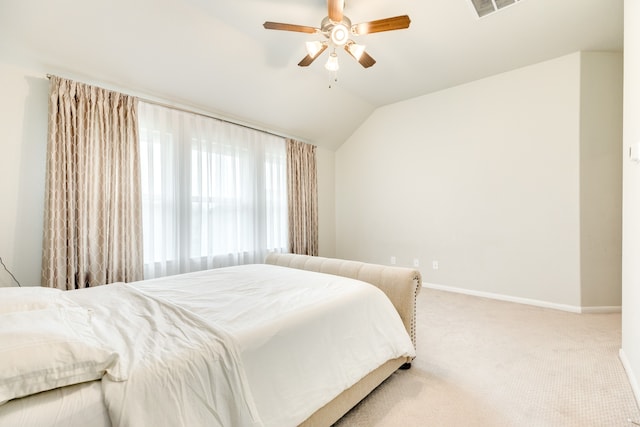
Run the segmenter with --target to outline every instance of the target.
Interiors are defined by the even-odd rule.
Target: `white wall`
[[[625,52],[624,67],[624,146],[622,159],[623,167],[623,236],[622,281],[623,306],[622,311],[622,343],[621,358],[624,363],[637,399],[640,405],[640,236],[640,164],[631,163],[627,155],[630,145],[640,141],[640,3],[636,0],[625,0],[624,46]]]
[[[336,256],[388,264],[394,255],[400,265],[410,265],[418,258],[425,282],[477,292],[550,303],[559,307],[581,307],[580,143],[581,79],[582,55],[578,53],[378,109],[336,153]],[[593,54],[591,61],[611,61]],[[438,261],[439,270],[432,269],[433,260]],[[595,74],[606,75],[606,70]]]
[[[46,153],[48,81],[43,74],[31,73],[0,63],[0,177],[0,255],[7,267],[23,285],[40,285],[40,280],[44,195],[44,184]],[[0,286],[12,284],[8,274],[1,274],[0,279]]]

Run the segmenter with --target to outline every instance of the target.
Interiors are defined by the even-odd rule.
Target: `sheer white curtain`
[[[288,246],[286,156],[286,139],[252,129],[203,116],[148,103],[139,102],[139,119],[143,212],[144,272],[145,279],[223,266],[261,262],[269,251],[286,251]]]

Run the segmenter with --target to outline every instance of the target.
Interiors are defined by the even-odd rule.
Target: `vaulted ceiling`
[[[263,29],[264,20],[319,27],[328,10],[324,0],[0,0],[0,61],[150,97],[180,104],[335,150],[378,107],[581,50],[623,50],[623,0],[524,0],[479,20],[469,0],[346,0],[344,13],[355,23],[406,14],[412,19],[409,29],[360,36],[356,38],[378,62],[366,70],[341,50],[338,82],[329,88],[330,76],[321,57],[306,69],[296,65],[306,54],[305,41],[323,39],[317,35]]]

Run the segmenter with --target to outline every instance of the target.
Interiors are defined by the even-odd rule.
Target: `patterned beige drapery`
[[[318,212],[317,187],[316,147],[312,145],[290,139],[287,139],[287,179],[289,219],[289,249],[291,253],[318,256]]]
[[[84,84],[52,76],[50,80],[49,99],[49,135],[48,139],[42,274],[43,286],[65,289],[75,289],[122,281],[128,282],[142,279],[143,268],[140,181],[136,98]]]

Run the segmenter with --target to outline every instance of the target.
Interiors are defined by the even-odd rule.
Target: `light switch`
[[[636,163],[640,163],[640,142],[632,143],[629,149],[629,156],[631,160],[632,161]]]

